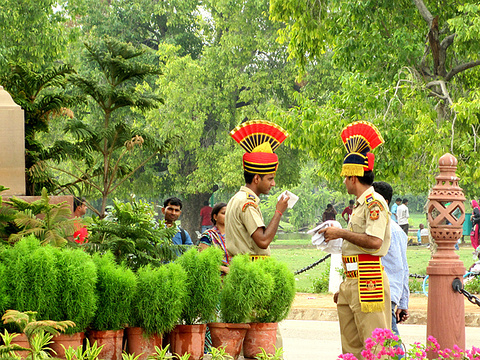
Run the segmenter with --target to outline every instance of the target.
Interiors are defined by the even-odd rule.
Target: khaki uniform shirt
[[[342,246],[342,255],[345,256],[355,255],[364,253],[379,256],[385,256],[390,246],[390,219],[388,207],[383,197],[379,194],[375,192],[373,187],[369,187],[356,201],[347,229],[356,233],[363,233],[377,237],[383,240],[382,246],[376,250],[363,248],[344,240]]]
[[[225,217],[225,241],[227,250],[230,256],[234,256],[238,254],[263,255],[270,255],[270,248],[264,249],[259,248],[254,241],[251,236],[259,227],[265,227],[262,215],[259,208],[260,199],[253,191],[243,185],[239,191],[231,198],[227,205]]]

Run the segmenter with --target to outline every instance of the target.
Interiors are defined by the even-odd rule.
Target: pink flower
[[[345,353],[347,354],[343,354],[339,355],[338,359],[349,360],[358,360],[354,355],[350,353]]]

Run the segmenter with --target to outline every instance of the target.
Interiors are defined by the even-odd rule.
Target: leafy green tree
[[[480,26],[477,20],[480,8],[476,2],[442,3],[426,0],[392,2],[388,1],[362,2],[333,0],[324,2],[290,0],[284,1],[272,0],[270,10],[272,18],[286,23],[279,40],[288,42],[290,57],[295,58],[307,81],[311,78],[308,71],[321,63],[325,53],[331,58],[331,65],[342,71],[338,81],[341,88],[319,104],[306,87],[298,99],[297,106],[287,113],[278,112],[278,118],[284,118],[289,129],[296,129],[305,135],[296,138],[295,145],[310,152],[315,151],[315,157],[322,162],[333,162],[339,166],[343,153],[338,134],[344,125],[354,120],[370,120],[378,126],[387,143],[378,150],[377,175],[412,191],[424,191],[433,184],[439,157],[449,150],[459,159],[459,173],[463,180],[462,187],[472,195],[480,174],[476,165],[479,159],[477,149],[480,109],[478,105],[480,72],[479,42]],[[320,173],[338,185],[337,172],[330,172],[331,167],[325,167]]]
[[[164,75],[156,83],[158,94],[166,100],[161,112],[150,112],[147,116],[148,121],[164,131],[172,132],[181,138],[181,144],[168,158],[168,163],[159,166],[163,171],[163,181],[158,192],[178,195],[185,200],[181,225],[191,233],[200,228],[199,213],[201,206],[219,188],[233,192],[243,183],[243,171],[241,165],[242,149],[228,136],[231,130],[246,119],[268,119],[268,111],[273,103],[285,109],[293,102],[292,94],[297,87],[293,65],[286,62],[285,48],[274,41],[279,27],[267,19],[268,1],[237,3],[226,1],[208,1],[203,3],[204,13],[209,14],[201,29],[205,39],[201,57],[182,56],[182,49],[168,44],[160,45],[161,64]],[[298,182],[298,171],[301,161],[301,153],[289,150],[289,139],[279,151],[281,165],[277,178],[280,183]]]
[[[166,131],[152,136],[152,129],[144,128],[136,123],[136,115],[129,109],[137,109],[141,111],[157,108],[162,103],[162,98],[145,89],[141,89],[137,86],[150,76],[159,75],[159,69],[142,61],[143,50],[111,38],[107,38],[93,43],[86,43],[86,61],[91,62],[94,68],[86,68],[79,74],[71,75],[70,80],[82,96],[86,96],[89,101],[83,112],[79,111],[75,119],[66,124],[65,130],[72,137],[73,141],[59,140],[50,151],[66,155],[62,160],[68,158],[73,169],[57,166],[52,167],[73,179],[63,186],[67,188],[80,183],[89,191],[96,192],[102,199],[100,209],[95,211],[100,217],[104,217],[108,198],[113,192],[151,159],[167,150],[171,144],[172,137]],[[135,151],[142,152],[141,162],[132,162],[130,154]]]
[[[14,101],[24,109],[25,125],[25,155],[26,177],[26,195],[39,195],[44,187],[50,192],[58,186],[51,173],[47,169],[45,162],[53,157],[57,157],[62,154],[49,152],[39,136],[48,132],[51,119],[64,116],[73,117],[73,113],[70,108],[76,101],[65,91],[66,85],[66,76],[74,72],[71,66],[56,64],[36,70],[34,64],[11,63],[8,67],[0,76],[0,82],[11,95]]]
[[[140,0],[123,0],[99,2],[94,0],[84,0],[77,10],[82,14],[76,20],[84,32],[94,37],[110,36],[122,41],[131,43],[135,45],[144,45],[157,51],[161,43],[167,43],[181,46],[183,55],[190,54],[194,59],[200,54],[203,44],[197,27],[200,1],[196,0],[175,0],[166,2],[162,1]]]
[[[74,40],[79,33],[79,29],[68,25],[71,20],[76,14],[74,7],[80,0],[3,0],[0,9],[0,22],[2,29],[0,33],[0,69],[6,68],[9,61],[31,63],[34,70],[38,70],[43,66],[61,58],[65,55],[68,42]]]

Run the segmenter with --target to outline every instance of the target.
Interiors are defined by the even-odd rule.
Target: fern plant
[[[89,226],[89,243],[84,245],[89,253],[112,251],[118,264],[123,263],[131,269],[136,270],[142,266],[149,264],[157,266],[175,259],[178,253],[182,253],[182,246],[174,245],[171,240],[176,232],[176,228],[166,228],[158,223],[155,219],[156,214],[152,204],[132,198],[129,202],[122,202],[115,199],[112,207],[108,209],[105,219],[94,218]]]
[[[23,237],[30,235],[35,235],[43,245],[50,244],[56,246],[61,246],[67,244],[67,237],[74,233],[74,220],[70,218],[71,212],[68,203],[50,204],[50,199],[45,188],[43,188],[41,198],[31,203],[25,201],[14,197],[4,203],[12,207],[16,212],[13,222],[19,231],[10,234],[8,238],[10,242],[15,243]]]

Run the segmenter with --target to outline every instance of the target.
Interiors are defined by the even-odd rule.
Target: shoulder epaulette
[[[247,199],[251,199],[255,201],[256,199],[255,195],[248,193],[247,194]]]

